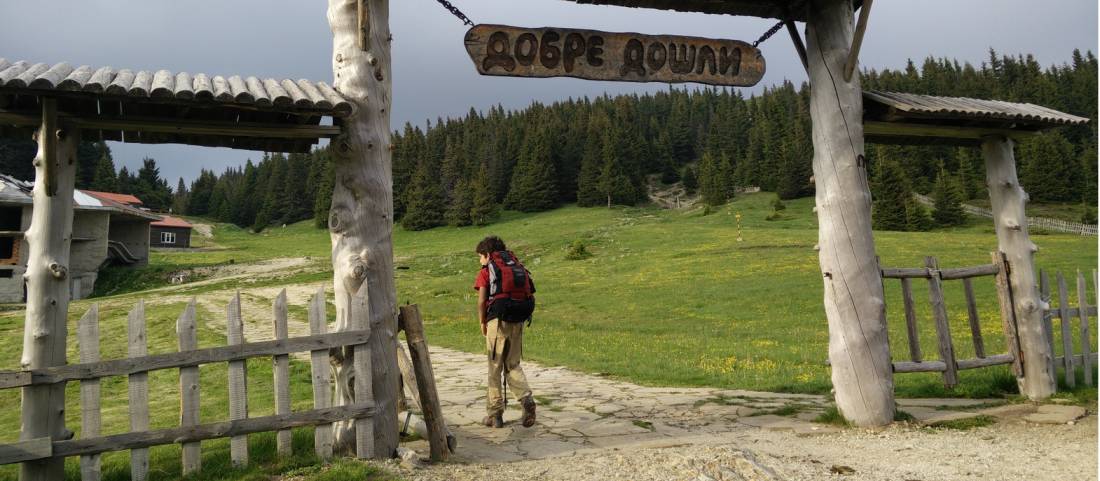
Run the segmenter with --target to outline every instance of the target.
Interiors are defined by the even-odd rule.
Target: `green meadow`
[[[420,304],[431,344],[475,352],[483,350],[472,287],[479,264],[473,248],[487,234],[501,235],[532,272],[537,284],[538,308],[525,340],[524,359],[605,375],[647,385],[702,386],[826,394],[831,388],[827,360],[828,331],[822,305],[822,282],[815,249],[817,232],[811,197],[788,202],[778,219],[768,220],[773,193],[747,194],[705,216],[701,209],[683,211],[652,208],[563,208],[536,214],[505,213],[497,223],[485,227],[439,228],[421,232],[394,231],[398,302]],[[115,295],[74,302],[70,310],[70,333],[75,333],[75,322],[94,301],[101,305],[102,359],[125,357],[126,313],[137,299],[146,299],[150,354],[176,350],[175,321],[185,304],[161,294],[215,298],[222,304],[232,290],[266,286],[330,285],[328,233],[304,222],[255,234],[219,223],[197,251],[155,252],[150,266],[137,272],[116,272]],[[253,479],[300,474],[303,479],[389,479],[366,464],[342,463],[323,470],[313,467],[311,430],[298,430],[294,458],[276,459],[272,433],[251,436],[253,465],[241,471],[229,468],[227,440],[203,442],[204,474],[197,479]],[[876,232],[876,244],[883,267],[920,267],[926,254],[936,256],[942,268],[986,264],[997,243],[990,220],[972,218],[968,226],[925,233]],[[1012,396],[1016,385],[1006,366],[961,372],[959,387],[946,391],[938,374],[899,374],[895,379],[898,396]],[[139,289],[165,286],[165,274],[180,269],[255,262],[285,257],[307,257],[306,267],[249,278],[186,284],[152,294]],[[1067,235],[1034,234],[1039,268],[1070,273],[1097,266],[1097,238]],[[176,370],[150,373],[152,428],[177,425],[179,396]],[[992,277],[974,280],[986,351],[991,354],[1006,352]],[[223,421],[227,415],[226,368],[221,364],[202,367],[202,422]],[[961,281],[944,282],[951,330],[959,358],[974,357]],[[103,418],[105,435],[128,431],[126,379],[110,378],[103,380]],[[271,360],[255,359],[249,363],[249,414],[273,414]],[[899,281],[886,280],[885,289],[891,349],[896,360],[909,358]],[[0,312],[0,369],[17,369],[22,347],[23,311]],[[913,282],[924,359],[938,358],[925,283]],[[200,306],[199,347],[224,345],[224,311]],[[152,479],[176,479],[179,475],[179,446],[152,448]],[[0,412],[0,443],[17,439],[19,390],[0,391],[0,404],[13,407]],[[312,402],[308,363],[293,361],[292,396],[294,409],[308,409]],[[127,452],[104,455],[104,480],[128,479]],[[79,431],[79,383],[68,385],[67,412],[69,428]],[[591,255],[578,261],[567,258],[570,246],[579,241]],[[1078,398],[1095,399],[1096,390],[1079,389],[1071,393]],[[0,468],[0,480],[15,479],[15,466]],[[78,461],[69,459],[69,479],[78,479]],[[74,334],[70,335],[69,360],[78,359]],[[304,306],[291,306],[291,316],[304,317]],[[1097,332],[1094,324],[1090,337],[1095,351]]]

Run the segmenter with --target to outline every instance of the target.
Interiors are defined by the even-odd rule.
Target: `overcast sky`
[[[250,75],[281,78],[306,78],[331,82],[331,36],[325,16],[326,0],[84,0],[28,1],[0,0],[0,57],[50,63],[61,62],[121,68]],[[920,0],[892,0],[875,2],[861,55],[861,65],[878,69],[903,67],[907,59],[920,60],[929,55],[952,57],[978,64],[986,59],[990,46],[1003,53],[1032,52],[1044,66],[1068,61],[1074,48],[1097,51],[1097,0]],[[391,27],[393,34],[393,127],[464,114],[472,106],[480,110],[499,103],[510,109],[521,108],[536,100],[547,102],[572,97],[660,90],[668,85],[585,81],[576,79],[528,79],[478,76],[462,45],[466,27],[433,0],[391,0]],[[579,5],[561,0],[451,0],[475,22],[535,27],[550,26],[739,39],[751,42],[775,22],[764,19],[669,12],[615,7]],[[192,180],[203,167],[219,171],[262,153],[216,148],[110,143],[117,166],[138,167],[143,156],[155,157],[163,175],[174,188],[177,177]],[[782,31],[760,46],[768,64],[764,79],[748,93],[790,79],[800,83],[806,78],[788,34]]]

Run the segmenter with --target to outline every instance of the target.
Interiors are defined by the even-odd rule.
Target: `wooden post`
[[[131,432],[147,431],[150,427],[149,418],[148,393],[148,372],[138,372],[128,376],[130,427]],[[128,316],[128,357],[133,358],[143,357],[147,355],[146,326],[143,300],[139,300],[137,304],[130,312]],[[148,478],[149,462],[149,448],[136,448],[131,450],[131,480],[136,481],[142,481]]]
[[[980,318],[977,310],[975,297],[973,291],[971,280],[970,278],[962,278],[967,305],[968,317],[976,358],[985,358],[984,339],[981,331]]]
[[[417,380],[417,387],[423,416],[428,429],[430,448],[430,460],[435,461],[443,461],[449,457],[450,453],[447,441],[447,432],[435,384],[434,374],[431,363],[423,325],[417,305],[407,305],[400,308],[400,314],[406,335],[407,342]]]
[[[356,0],[329,0],[327,17],[333,34],[334,87],[354,105],[354,112],[342,120],[343,134],[333,141],[334,173],[335,180],[329,219],[337,317],[336,331],[348,330],[350,301],[365,281],[370,286],[369,315],[371,334],[370,342],[373,394],[376,410],[373,420],[375,458],[394,457],[398,443],[397,404],[399,378],[394,344],[396,329],[396,298],[392,252],[392,201],[390,111],[391,95],[390,31],[388,23],[389,0],[365,0],[368,51],[360,50],[359,8]],[[333,359],[336,382],[336,405],[355,403],[352,391],[352,357],[349,352]],[[345,422],[335,430],[339,447],[347,451],[354,440],[353,423]]]
[[[328,349],[311,351],[311,377],[315,409],[330,408],[331,404],[332,389],[330,385],[330,373],[328,365],[329,354]],[[327,330],[326,305],[324,288],[320,287],[310,300],[308,313],[311,335],[325,334]],[[316,456],[324,461],[332,457],[333,447],[332,439],[333,429],[331,424],[316,425],[314,436]]]
[[[914,302],[912,294],[910,279],[904,277],[900,279],[902,288],[904,309],[906,318],[907,334],[909,345],[910,357],[913,362],[922,362],[922,355],[919,342],[919,332],[916,322],[916,316]]]
[[[181,397],[181,404],[180,423],[181,427],[195,426],[200,424],[200,387],[199,370],[198,366],[179,368],[179,381]],[[190,351],[198,349],[195,307],[196,302],[193,297],[177,321],[178,348],[180,352]],[[181,470],[184,475],[195,473],[201,469],[201,447],[199,442],[187,442],[182,444]]]
[[[352,347],[353,383],[353,392],[356,404],[362,404],[371,402],[373,397],[372,390],[372,375],[370,363],[370,355],[371,349],[369,344],[357,344]],[[347,312],[351,317],[346,324],[353,330],[369,330],[369,300],[368,283],[363,283],[352,300],[351,309]],[[360,418],[354,420],[355,438],[355,452],[357,457],[362,459],[374,457],[374,446],[373,423],[370,418]]]
[[[289,387],[289,355],[278,355],[273,358],[274,370],[274,391],[276,415],[290,414],[291,410]],[[281,289],[273,304],[273,311],[275,338],[279,340],[284,340],[288,338],[288,309],[285,289]],[[278,431],[276,436],[277,452],[280,457],[292,455],[292,430],[286,429]]]
[[[945,366],[943,377],[945,387],[952,390],[958,383],[958,368],[949,326],[942,286],[942,282],[936,258],[932,257],[925,257],[925,265],[928,270],[929,298],[932,310],[937,337],[940,357]]]
[[[1023,373],[1020,349],[1012,298],[1007,272],[1008,265],[1002,253],[994,250],[991,254],[992,263],[998,266],[998,271],[995,276],[995,284],[997,291],[1003,331],[1008,352],[1013,357],[1012,368],[1013,374],[1017,377],[1021,377]]]
[[[1075,369],[1072,331],[1070,310],[1067,285],[1063,274],[1059,271],[1056,276],[1059,290],[1059,310],[1060,326],[1063,350],[1064,372],[1064,377],[1066,385],[1071,388],[1075,387]]]
[[[1025,209],[1027,196],[1018,181],[1013,150],[1013,140],[998,136],[983,138],[982,149],[986,167],[987,181],[999,251],[1004,253],[1009,271],[1008,277],[1011,289],[1024,375],[1018,381],[1020,392],[1033,401],[1049,398],[1056,390],[1054,372],[1048,367],[1052,365],[1052,351],[1043,331],[1043,311],[1036,282],[1033,257],[1038,248],[1029,239]]]
[[[1084,275],[1079,269],[1077,272],[1078,308],[1080,323],[1082,361],[1084,372],[1084,381],[1086,386],[1093,386],[1093,377],[1092,364],[1090,352],[1091,348],[1090,344],[1089,317],[1088,311],[1089,309],[1087,287]]]
[[[27,296],[21,367],[26,370],[66,364],[67,313],[70,296],[68,272],[73,212],[73,195],[76,166],[76,151],[80,135],[79,130],[58,125],[56,99],[42,98],[42,123],[36,134],[38,152],[34,161],[35,177],[31,223],[24,236],[28,245],[27,266],[24,276]],[[28,386],[22,390],[20,440],[26,441],[44,437],[60,440],[72,435],[65,427],[64,382],[53,385]],[[20,478],[24,481],[55,480],[64,478],[64,459],[52,458],[22,463]]]
[[[81,438],[92,438],[100,436],[101,431],[100,388],[100,379],[91,379],[80,382],[81,410]],[[81,363],[91,363],[100,361],[98,304],[93,304],[78,323],[78,338]],[[99,453],[80,457],[81,475],[82,481],[99,481],[101,477],[101,462]]]
[[[893,421],[895,407],[893,377],[885,314],[884,296],[871,227],[871,199],[864,162],[864,140],[862,122],[862,94],[859,76],[844,81],[843,72],[853,34],[853,8],[850,0],[812,0],[806,26],[814,152],[813,166],[816,191],[816,210],[819,222],[819,258],[824,284],[824,304],[830,332],[829,351],[837,407],[847,419],[860,426],[885,425]]]
[[[247,399],[247,375],[246,360],[230,361],[228,367],[229,418],[231,421],[244,419],[248,418]],[[240,296],[237,291],[227,306],[227,345],[238,345],[244,343],[243,328],[243,319],[241,313]],[[231,436],[230,445],[231,463],[235,466],[244,466],[248,464],[248,444],[247,435]]]

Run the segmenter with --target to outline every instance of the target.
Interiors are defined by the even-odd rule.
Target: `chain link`
[[[463,13],[456,7],[447,0],[435,0],[452,14],[463,22],[465,24],[471,26],[475,24]]]
[[[767,40],[780,30],[784,26],[785,22],[783,21],[779,21],[762,35],[758,39],[751,44],[755,49],[760,44]],[[440,2],[445,1],[443,0],[439,0]]]

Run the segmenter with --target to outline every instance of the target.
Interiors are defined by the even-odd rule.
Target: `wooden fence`
[[[1028,217],[1027,220],[1029,228],[1036,228],[1051,231],[1075,234],[1085,236],[1098,236],[1098,228],[1097,224],[1087,224],[1067,221],[1058,219],[1039,217]],[[993,218],[992,210],[985,208],[966,204],[962,204],[963,210],[967,213],[975,216],[987,218]],[[934,202],[932,198],[925,195],[914,193],[914,197],[921,203],[927,206],[933,206]]]
[[[1043,324],[1045,338],[1049,342],[1052,355],[1049,370],[1056,373],[1056,366],[1063,365],[1065,384],[1069,387],[1076,387],[1076,367],[1081,367],[1083,371],[1085,386],[1094,386],[1094,375],[1093,365],[1097,360],[1097,352],[1092,352],[1090,340],[1090,315],[1094,320],[1097,315],[1097,306],[1089,303],[1087,284],[1085,276],[1079,269],[1076,274],[1077,307],[1071,306],[1068,299],[1070,290],[1067,286],[1067,281],[1061,272],[1056,272],[1058,307],[1052,306],[1051,284],[1047,272],[1040,270],[1040,286],[1041,298],[1047,307],[1044,311]],[[1056,316],[1059,320],[1061,344],[1063,355],[1055,357],[1056,347],[1053,320]],[[1079,319],[1079,353],[1075,353],[1072,321],[1075,316]],[[1097,270],[1092,270],[1093,293],[1099,293],[1100,281],[1097,277]]]
[[[942,372],[945,387],[952,388],[958,384],[958,371],[1004,364],[1012,364],[1015,373],[1020,374],[1021,368],[1018,361],[1019,346],[1016,334],[1015,317],[1011,310],[1011,293],[1004,266],[1006,261],[999,252],[993,252],[991,264],[959,268],[939,268],[936,257],[926,257],[924,268],[882,268],[883,279],[900,279],[905,313],[910,361],[893,361],[894,373],[919,372]],[[985,276],[994,276],[1001,308],[1001,314],[1008,353],[988,355],[982,334],[979,317],[972,285],[972,279]],[[971,337],[976,358],[957,360],[944,299],[943,282],[948,280],[961,280],[965,293]],[[936,332],[939,361],[924,360],[919,340],[919,333],[911,281],[922,278],[927,280],[933,320]]]
[[[291,454],[291,427],[315,426],[315,451],[320,458],[331,458],[333,449],[332,422],[355,420],[357,456],[364,459],[373,453],[373,432],[371,420],[375,407],[371,398],[366,291],[365,287],[352,298],[352,331],[326,333],[326,303],[323,287],[309,301],[310,336],[288,338],[286,290],[275,299],[273,309],[274,341],[245,342],[239,293],[227,305],[227,346],[198,349],[195,301],[191,301],[177,320],[178,352],[148,355],[146,351],[146,320],[142,300],[128,314],[128,358],[100,361],[98,306],[93,305],[80,320],[77,329],[81,363],[27,371],[0,372],[0,388],[33,388],[80,380],[81,435],[79,439],[36,438],[0,446],[0,465],[56,457],[80,456],[82,480],[100,480],[100,453],[130,449],[131,471],[133,480],[145,480],[148,472],[148,447],[159,445],[182,443],[182,470],[185,475],[201,470],[200,440],[230,437],[232,464],[248,464],[247,434],[276,431],[277,453],[282,456]],[[149,430],[148,371],[178,368],[181,397],[179,428]],[[229,420],[204,424],[199,423],[200,387],[198,365],[228,362]],[[130,433],[104,436],[100,434],[100,379],[110,376],[128,376]],[[271,356],[274,363],[274,393],[276,413],[270,416],[248,417],[246,359]],[[355,405],[333,406],[330,380],[329,349],[354,345]],[[290,409],[289,353],[310,351],[315,409],[293,413]]]

